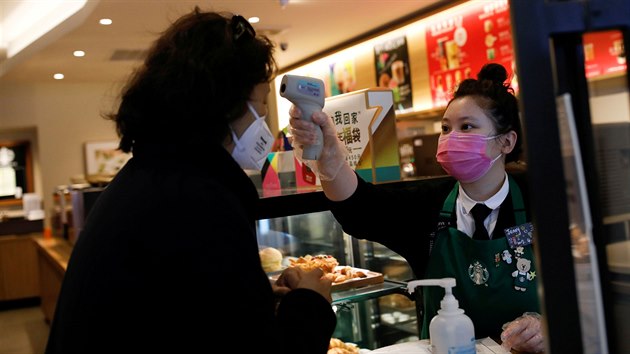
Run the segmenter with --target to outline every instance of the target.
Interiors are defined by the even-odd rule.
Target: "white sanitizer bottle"
[[[412,294],[417,286],[442,286],[445,290],[445,295],[440,304],[441,308],[438,313],[430,322],[429,329],[430,341],[433,354],[476,354],[474,327],[472,320],[459,307],[457,299],[452,295],[452,289],[456,284],[455,278],[443,278],[441,279],[430,279],[410,281],[407,285],[408,292]]]

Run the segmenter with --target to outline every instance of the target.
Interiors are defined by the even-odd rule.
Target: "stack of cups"
[[[39,220],[44,219],[44,211],[42,208],[42,197],[34,193],[25,193],[22,198],[24,215],[27,220]]]

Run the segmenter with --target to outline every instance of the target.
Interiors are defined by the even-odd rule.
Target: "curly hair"
[[[119,148],[125,152],[133,151],[134,145],[139,142],[162,143],[167,142],[181,146],[194,147],[214,142],[221,144],[230,135],[230,123],[243,115],[247,108],[246,104],[256,84],[271,81],[277,69],[274,57],[274,45],[266,36],[258,36],[247,22],[250,32],[243,36],[234,29],[237,17],[227,13],[203,12],[196,6],[193,11],[179,18],[166,29],[152,45],[144,62],[133,74],[122,91],[118,111],[104,116],[115,122],[120,141]]]
[[[506,157],[506,162],[518,161],[522,151],[522,132],[518,104],[514,91],[509,84],[505,83],[507,79],[507,71],[502,65],[494,63],[489,63],[484,65],[478,74],[476,79],[470,78],[462,81],[455,92],[449,104],[454,100],[470,95],[492,120],[497,134],[507,133],[511,130],[515,131],[518,137],[514,148]]]

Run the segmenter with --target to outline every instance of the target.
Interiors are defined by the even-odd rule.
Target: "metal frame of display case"
[[[321,190],[308,190],[304,191],[296,190],[294,192],[270,197],[261,197],[259,200],[258,214],[255,219],[267,219],[291,215],[295,215],[330,210],[330,202]]]

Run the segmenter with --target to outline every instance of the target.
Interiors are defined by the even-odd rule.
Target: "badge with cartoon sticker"
[[[512,273],[512,276],[515,278],[514,283],[514,289],[521,291],[526,291],[530,281],[536,276],[534,271],[530,272],[531,266],[531,260],[523,258],[517,258],[516,265],[517,270]]]

